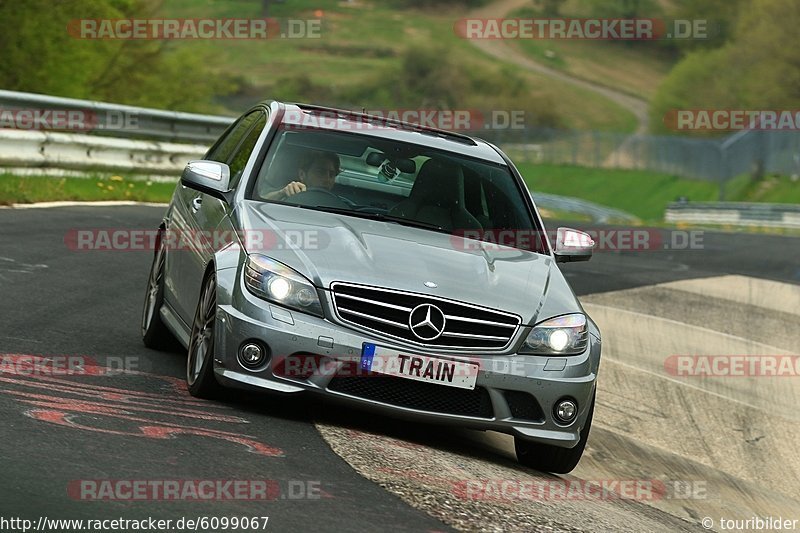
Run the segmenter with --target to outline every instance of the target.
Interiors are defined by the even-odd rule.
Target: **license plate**
[[[364,342],[361,359],[361,369],[365,371],[453,387],[471,390],[475,388],[477,375],[480,368],[479,364],[403,352]]]

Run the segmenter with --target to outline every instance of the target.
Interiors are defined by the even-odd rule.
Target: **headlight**
[[[253,254],[248,256],[245,267],[245,284],[250,291],[257,296],[266,300],[304,312],[319,316],[323,316],[322,308],[315,288],[311,282],[296,271],[285,265],[262,255]]]
[[[550,355],[572,355],[581,353],[586,349],[588,338],[586,319],[583,314],[571,314],[544,321],[536,325],[525,340],[519,352],[525,354]]]

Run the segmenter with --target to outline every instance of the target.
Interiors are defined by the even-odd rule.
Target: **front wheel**
[[[195,315],[188,350],[186,377],[188,389],[192,396],[209,399],[216,396],[220,388],[213,371],[214,347],[214,332],[216,316],[216,275],[212,272],[207,277],[202,288]]]
[[[593,395],[588,416],[580,434],[579,444],[572,448],[566,448],[534,442],[515,436],[515,448],[518,461],[524,465],[542,472],[547,472],[559,474],[565,474],[571,472],[577,465],[580,460],[586,445],[592,421],[595,402],[595,395]]]

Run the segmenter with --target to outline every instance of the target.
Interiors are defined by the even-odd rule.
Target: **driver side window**
[[[229,164],[231,176],[230,184],[231,188],[236,187],[242,176],[245,167],[262,132],[266,124],[266,117],[262,112],[255,124],[244,139],[230,160]]]
[[[236,148],[254,123],[259,117],[264,114],[260,111],[254,111],[239,120],[206,154],[205,159],[222,163],[227,163]]]

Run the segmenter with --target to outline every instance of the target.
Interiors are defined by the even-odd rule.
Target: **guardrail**
[[[139,107],[21,92],[0,90],[0,170],[17,174],[62,175],[84,175],[88,172],[123,172],[156,178],[171,179],[178,176],[188,160],[201,158],[207,149],[234,119],[229,117],[166,111]],[[800,228],[800,207],[794,205],[726,203],[672,203],[668,208],[664,219],[669,222],[680,222]],[[535,200],[543,208],[587,214],[596,222],[619,221],[636,221],[636,217],[624,212],[580,199],[536,192]],[[82,118],[80,133],[31,129],[4,129],[9,116],[14,120],[37,112],[73,112]],[[746,137],[745,132],[731,137],[726,147]],[[504,146],[513,146],[511,139],[505,139]],[[541,146],[528,144],[536,147],[532,153],[543,150]],[[687,143],[693,140],[680,140]]]
[[[538,192],[531,192],[537,207],[565,212],[585,214],[591,217],[593,222],[603,223],[616,222],[638,222],[638,218],[626,212],[591,202],[586,200],[570,197]]]
[[[760,168],[765,172],[800,174],[800,132],[745,130],[722,140],[697,139],[677,136],[632,135],[625,133],[559,130],[544,128],[523,128],[519,129],[482,129],[473,133],[501,146],[508,152],[515,153],[515,159],[556,164],[569,164],[592,167],[643,169],[720,183],[720,197],[724,197],[724,182],[734,176]],[[82,131],[87,134],[125,138],[211,144],[232,121],[231,117],[168,111],[100,102],[21,92],[0,90],[0,111],[74,111],[85,115],[89,126]],[[63,131],[75,128],[45,128]],[[5,120],[0,114],[0,129]]]
[[[665,222],[679,223],[750,226],[800,229],[800,205],[792,204],[751,203],[735,202],[704,203],[699,202],[675,202],[668,205],[665,215]]]
[[[42,120],[53,120],[53,112],[73,112],[73,117],[80,122],[80,130],[85,134],[137,139],[150,139],[177,142],[205,143],[210,145],[233,122],[234,118],[219,116],[168,111],[139,107],[21,92],[0,90],[0,110],[5,116],[0,124],[16,118],[29,119],[22,114],[28,112],[31,121],[35,119],[34,114],[46,112],[51,113]],[[76,129],[65,128],[61,131]]]
[[[172,179],[179,175],[189,160],[202,158],[209,146],[203,145],[100,137],[81,134],[0,129],[0,166],[2,170],[13,174],[62,175],[85,175],[92,172],[120,172],[151,177]]]

